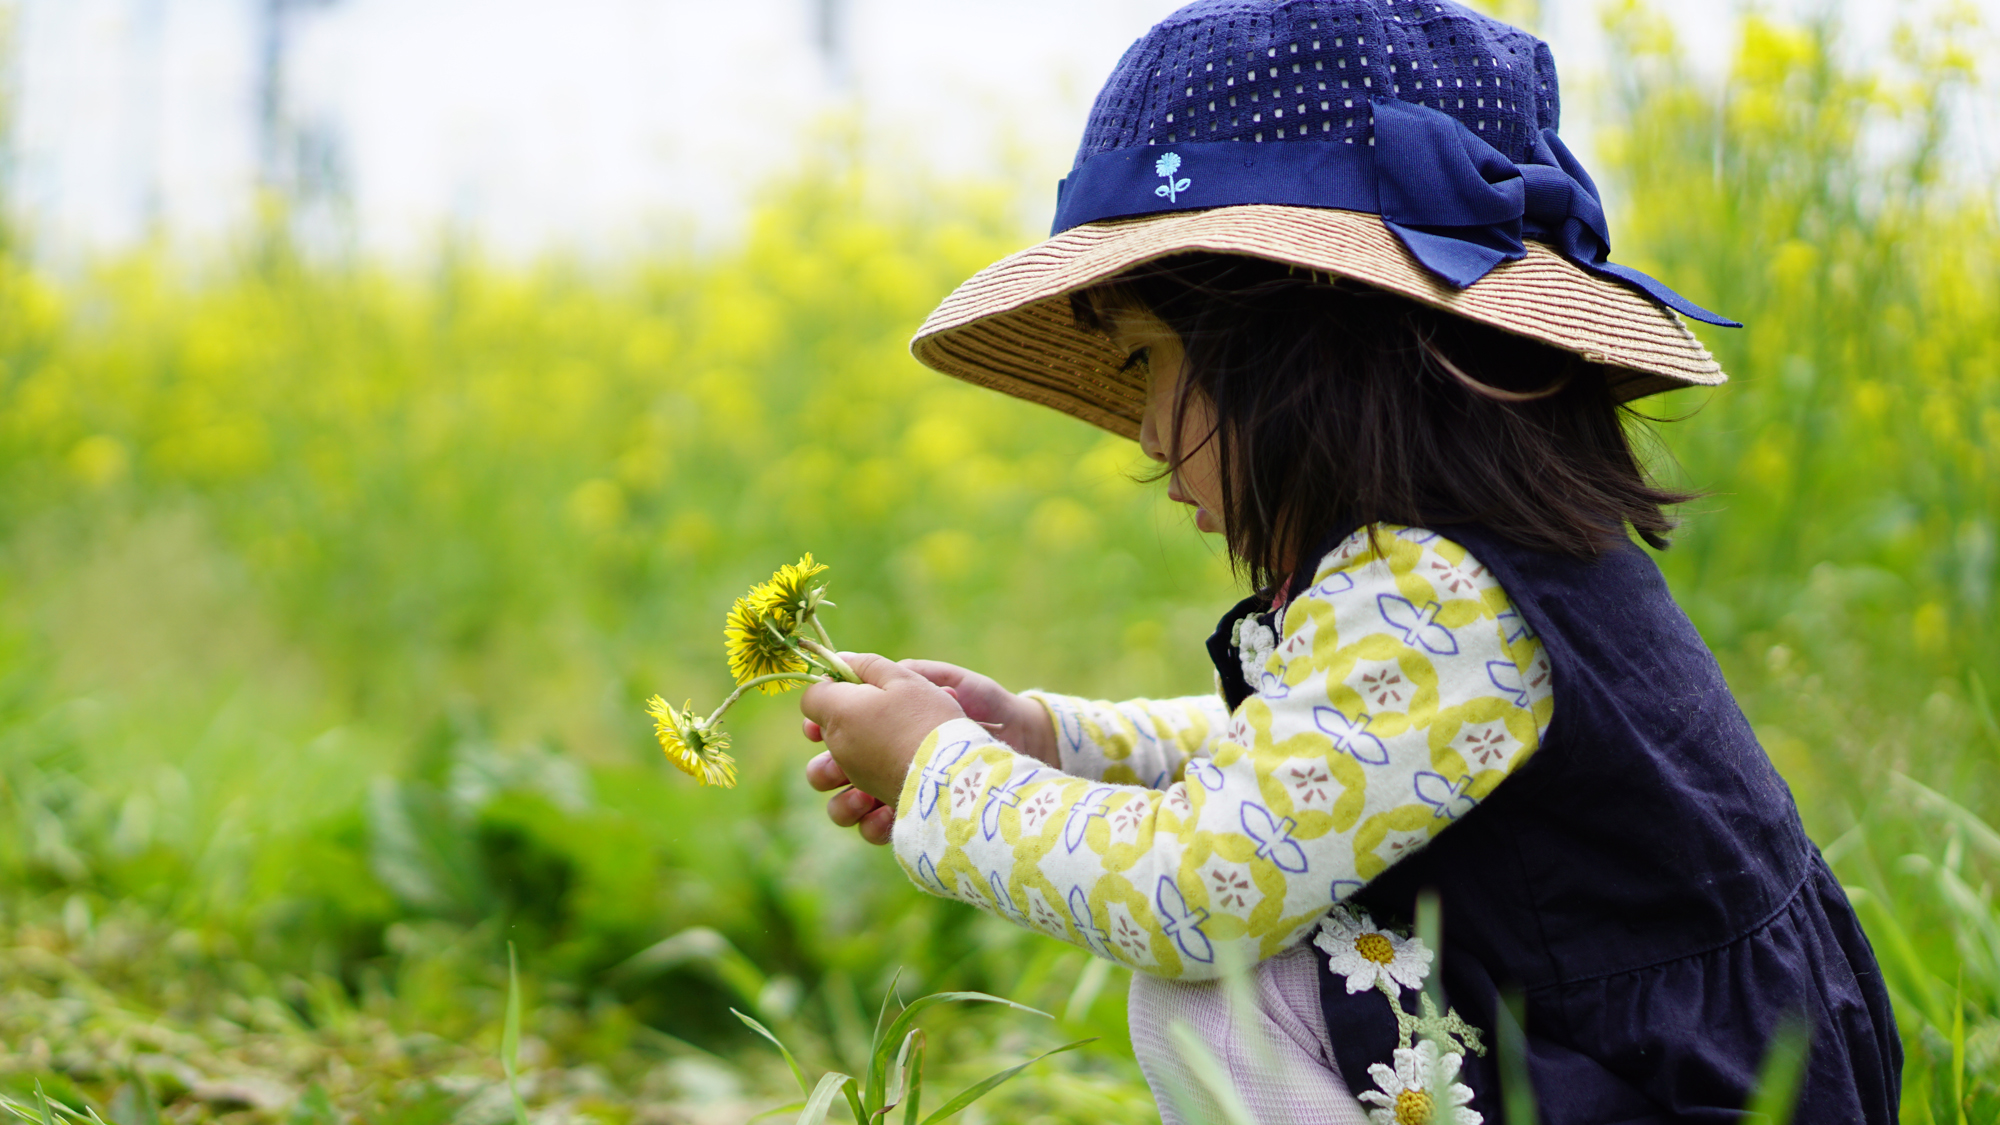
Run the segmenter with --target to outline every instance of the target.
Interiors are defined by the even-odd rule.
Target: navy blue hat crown
[[[1162,21],[1127,51],[1095,103],[1071,172],[1060,187],[1054,232],[1105,219],[1248,204],[1327,207],[1378,214],[1420,264],[1455,288],[1469,287],[1501,263],[1525,256],[1524,238],[1541,240],[1584,269],[1634,287],[1661,304],[1708,323],[1736,326],[1640,272],[1608,261],[1611,239],[1595,184],[1558,136],[1560,88],[1548,46],[1528,33],[1444,0],[1198,0]]]

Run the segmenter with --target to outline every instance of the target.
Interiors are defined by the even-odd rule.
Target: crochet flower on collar
[[[1330,971],[1345,978],[1347,993],[1354,994],[1386,985],[1391,996],[1400,988],[1421,989],[1432,964],[1433,954],[1418,937],[1402,937],[1378,927],[1371,919],[1345,908],[1337,908],[1326,916],[1314,940],[1316,946],[1329,955]]]
[[[1235,627],[1235,638],[1244,678],[1248,686],[1256,691],[1267,678],[1266,667],[1277,646],[1276,633],[1272,627],[1264,624],[1253,614],[1239,619]]]
[[[1394,1053],[1394,1068],[1378,1063],[1370,1066],[1369,1073],[1379,1088],[1358,1094],[1360,1100],[1373,1107],[1368,1112],[1371,1125],[1481,1125],[1484,1116],[1468,1107],[1473,1095],[1469,1087],[1456,1081],[1463,1061],[1462,1054],[1455,1052],[1440,1054],[1435,1043],[1426,1039],[1412,1048],[1397,1048]]]

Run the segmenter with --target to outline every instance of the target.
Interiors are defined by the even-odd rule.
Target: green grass
[[[711,257],[667,253],[625,267],[502,269],[462,249],[419,271],[302,262],[269,236],[202,270],[140,254],[58,280],[15,258],[0,264],[0,1095],[38,1115],[34,1092],[111,1120],[426,1121],[511,1121],[502,1055],[511,944],[519,951],[519,1091],[529,1110],[611,1121],[732,1121],[799,1098],[783,1060],[728,1010],[746,1011],[816,1067],[867,1074],[875,997],[986,991],[1056,1016],[926,1011],[926,1091],[952,1090],[1074,1038],[1098,1042],[1044,1061],[969,1110],[966,1120],[1145,1121],[1153,1109],[1128,1052],[1121,971],[910,888],[883,854],[830,827],[803,782],[793,700],[751,700],[731,714],[744,786],[701,791],[660,761],[641,701],[722,698],[721,615],[740,590],[807,548],[835,567],[830,627],[848,645],[969,662],[1011,683],[1114,695],[1201,691],[1210,678],[1199,642],[1235,593],[1223,562],[1134,470],[1137,451],[1074,422],[923,372],[903,349],[920,316],[960,278],[1025,241],[1008,197],[869,174],[832,152],[774,192],[742,247]],[[2000,835],[2000,637],[1993,598],[2000,489],[2000,238],[1989,210],[1950,191],[1925,141],[1955,70],[1924,32],[1879,76],[1841,71],[1819,32],[1749,24],[1726,106],[1699,92],[1641,10],[1616,16],[1628,81],[1602,92],[1617,255],[1752,325],[1745,333],[1704,332],[1736,381],[1659,401],[1664,471],[1708,491],[1661,564],[1713,648],[1868,926],[1894,990],[1909,1052],[1908,1121],[1991,1120],[2000,1110]],[[1862,151],[1893,119],[1915,143]]]

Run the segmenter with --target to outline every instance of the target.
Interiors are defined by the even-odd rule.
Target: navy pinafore
[[[1840,886],[1800,824],[1793,798],[1757,742],[1710,653],[1645,553],[1629,543],[1593,562],[1524,548],[1477,524],[1436,526],[1490,569],[1541,641],[1554,670],[1554,716],[1536,756],[1424,849],[1385,871],[1352,899],[1383,924],[1408,924],[1418,891],[1435,888],[1444,915],[1440,967],[1449,1004],[1492,1041],[1501,988],[1523,995],[1528,1065],[1543,1125],[1617,1125],[1740,1121],[1768,1047],[1783,1022],[1802,1019],[1811,1036],[1797,1123],[1893,1123],[1897,1117],[1902,1053],[1878,963]],[[1374,1088],[1368,1065],[1389,1062],[1398,1033],[1384,996],[1373,990],[1351,995],[1319,958],[1322,1005],[1342,1075],[1355,1093]],[[1236,619],[1268,610],[1268,600],[1253,597],[1231,611],[1209,644],[1231,709],[1250,694],[1229,636]],[[1468,1055],[1463,1074],[1488,1125],[1504,1122],[1495,1057]],[[1315,559],[1347,536],[1351,528],[1328,538]]]

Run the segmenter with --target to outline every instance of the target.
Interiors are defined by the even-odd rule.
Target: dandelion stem
[[[815,657],[817,661],[823,664],[834,678],[849,683],[862,683],[863,681],[844,660],[828,646],[810,638],[800,637],[797,642]]]
[[[809,618],[810,622],[818,636],[821,644],[830,650],[834,644],[828,632],[818,620],[817,615],[813,614]]]
[[[812,683],[821,681],[824,677],[812,674],[796,673],[774,673],[753,678],[739,685],[703,723],[704,728],[712,726],[750,689],[767,683],[779,681],[794,681]]]

